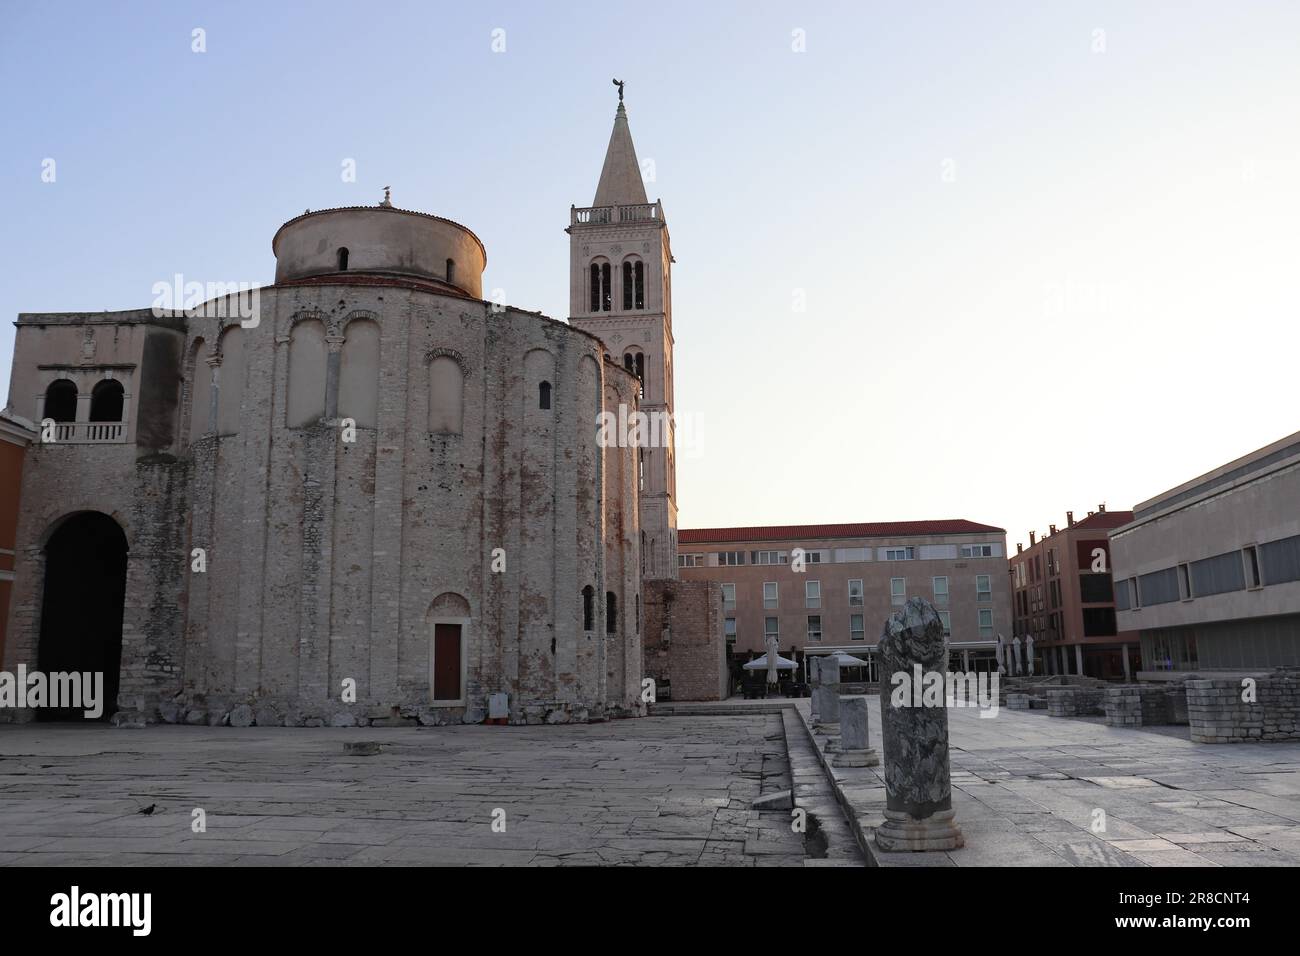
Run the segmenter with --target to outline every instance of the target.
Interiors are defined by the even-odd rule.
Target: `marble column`
[[[886,792],[885,823],[874,832],[877,845],[883,850],[946,850],[964,846],[963,836],[953,820],[946,703],[944,696],[947,651],[942,621],[931,603],[914,596],[886,622],[879,646],[882,662],[882,730]],[[918,671],[922,678],[922,687],[913,687]],[[937,703],[932,691],[937,680]]]
[[[833,765],[839,767],[871,767],[879,764],[879,756],[869,743],[869,723],[868,700],[865,696],[845,695],[839,697],[841,736],[840,749],[832,759]]]

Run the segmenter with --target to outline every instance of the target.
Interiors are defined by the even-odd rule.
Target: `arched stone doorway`
[[[38,654],[38,668],[47,675],[59,672],[103,672],[103,720],[107,720],[117,710],[127,561],[127,540],[120,526],[111,517],[98,512],[81,512],[65,519],[53,532],[45,547],[45,575]],[[36,712],[37,720],[84,720],[83,711],[45,708]]]

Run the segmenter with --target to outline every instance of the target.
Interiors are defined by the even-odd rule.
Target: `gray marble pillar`
[[[964,846],[963,836],[953,820],[946,703],[944,696],[947,654],[942,621],[932,604],[915,596],[887,621],[878,646],[882,661],[881,711],[886,793],[885,823],[874,832],[877,845],[883,850],[946,850]],[[918,674],[926,681],[938,681],[938,705],[926,705],[922,687],[913,687]]]
[[[839,697],[841,734],[840,748],[832,760],[833,765],[839,767],[871,767],[879,764],[879,757],[876,751],[870,747],[869,732],[868,699],[864,696],[847,695]]]

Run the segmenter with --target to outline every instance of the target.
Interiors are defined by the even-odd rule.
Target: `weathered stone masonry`
[[[478,240],[456,223],[390,208],[318,212],[289,222],[278,237],[277,285],[261,289],[257,324],[241,328],[237,317],[154,318],[149,312],[20,317],[12,403],[33,418],[50,374],[37,371],[55,352],[72,362],[88,325],[139,355],[142,334],[173,336],[174,386],[163,406],[127,409],[130,442],[32,448],[25,474],[16,589],[5,666],[34,662],[39,641],[43,543],[61,519],[78,511],[103,511],[123,527],[129,550],[122,660],[121,720],[299,724],[482,720],[488,694],[507,693],[513,721],[554,722],[641,713],[641,601],[636,449],[598,447],[598,412],[637,404],[637,379],[606,357],[599,339],[542,316],[479,301]],[[463,659],[456,700],[435,700],[432,655],[438,624],[460,629]],[[426,246],[412,275],[400,249],[412,235]],[[336,269],[336,245],[373,270]],[[189,570],[193,548],[205,549],[206,572]],[[356,704],[341,697],[345,680],[356,681]],[[343,419],[355,420],[355,441],[344,441]],[[492,571],[493,550],[502,549],[506,570]],[[323,242],[330,256],[313,259]]]

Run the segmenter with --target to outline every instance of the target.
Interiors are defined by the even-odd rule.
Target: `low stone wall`
[[[1157,685],[1128,684],[1105,688],[1104,709],[1107,726],[1133,727],[1173,723],[1173,709],[1170,703],[1170,688]]]
[[[1049,717],[1069,717],[1104,714],[1105,710],[1103,705],[1106,688],[1078,687],[1048,689],[1047,695]]]
[[[1243,701],[1243,680],[1187,680],[1187,708],[1192,740],[1203,743],[1227,743],[1300,739],[1300,679],[1293,677],[1255,678],[1254,702]]]

